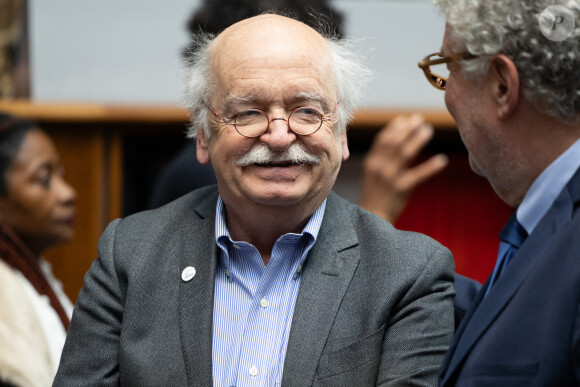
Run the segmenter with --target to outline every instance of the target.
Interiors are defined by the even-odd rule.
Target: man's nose
[[[272,150],[277,151],[282,151],[289,147],[296,139],[296,134],[289,128],[288,121],[283,118],[274,118],[270,121],[268,129],[260,138],[260,140],[268,145]]]

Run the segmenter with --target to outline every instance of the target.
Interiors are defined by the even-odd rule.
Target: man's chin
[[[266,182],[279,183],[283,184],[286,183],[291,183],[298,179],[300,175],[304,173],[309,166],[308,164],[296,164],[298,165],[276,166],[250,165],[246,167],[247,172],[255,175],[255,177]]]
[[[278,207],[283,207],[296,205],[304,200],[305,195],[297,193],[282,190],[278,191],[276,190],[272,190],[267,192],[257,192],[253,195],[251,195],[253,201],[260,205],[271,207],[271,206]]]
[[[471,170],[476,174],[480,176],[485,177],[485,175],[480,167],[470,154],[468,158]]]

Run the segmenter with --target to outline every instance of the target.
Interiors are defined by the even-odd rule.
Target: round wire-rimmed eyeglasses
[[[290,112],[287,119],[283,118],[275,118],[269,119],[267,113],[259,109],[250,109],[239,112],[228,121],[206,102],[206,106],[221,120],[227,125],[233,125],[237,132],[242,136],[251,138],[260,136],[268,130],[269,126],[272,121],[281,120],[286,122],[290,130],[299,135],[305,136],[313,134],[318,131],[324,122],[332,120],[338,109],[338,102],[335,106],[332,112],[328,115],[324,115],[314,108],[308,107],[297,107]]]
[[[478,57],[467,52],[458,53],[448,56],[444,56],[439,53],[430,54],[418,63],[418,67],[422,69],[427,79],[431,85],[440,90],[445,90],[448,78],[445,76],[439,75],[431,71],[431,66],[441,64],[451,63],[460,60],[468,60]]]

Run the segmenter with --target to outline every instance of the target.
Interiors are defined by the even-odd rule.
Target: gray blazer
[[[397,385],[436,386],[437,373],[453,334],[453,261],[449,250],[424,235],[396,230],[390,224],[331,193],[317,241],[307,257],[292,322],[282,382],[284,386],[351,386]],[[156,210],[141,213],[110,223],[98,245],[99,256],[88,271],[75,310],[54,386],[212,386],[212,322],[215,272],[218,258],[214,229],[217,188],[208,186]],[[197,273],[190,282],[183,282],[180,275],[186,266],[194,266]]]

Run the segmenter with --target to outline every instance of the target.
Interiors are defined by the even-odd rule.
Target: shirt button
[[[265,297],[260,300],[260,305],[262,308],[266,308],[270,305],[269,304],[268,300]]]
[[[249,373],[251,377],[254,377],[258,375],[258,370],[256,366],[255,365],[250,368]]]

